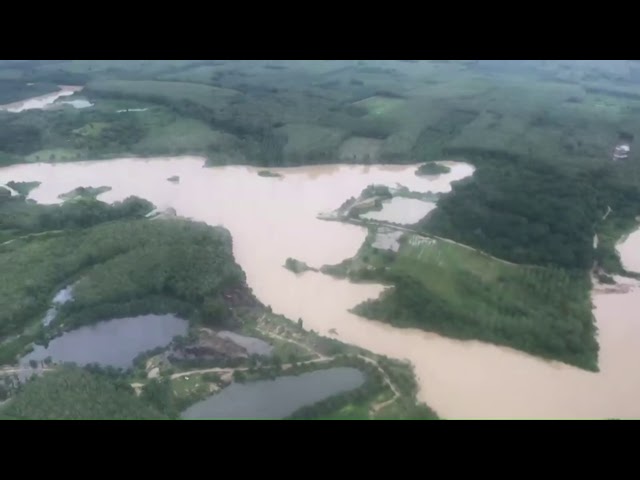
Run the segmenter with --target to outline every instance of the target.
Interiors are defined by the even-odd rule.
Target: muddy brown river
[[[445,418],[640,418],[640,377],[634,369],[640,362],[640,314],[640,291],[634,281],[627,293],[594,292],[593,299],[599,332],[601,373],[591,373],[557,362],[546,361],[511,349],[474,341],[464,342],[413,329],[400,329],[353,315],[347,309],[382,292],[380,285],[357,285],[310,271],[299,277],[281,266],[289,256],[315,266],[334,264],[354,255],[366,237],[365,228],[317,219],[316,214],[337,208],[349,197],[358,195],[368,184],[379,183],[394,187],[397,182],[415,191],[447,192],[451,182],[474,173],[469,165],[446,162],[452,172],[434,178],[414,176],[415,166],[319,166],[271,170],[283,175],[279,178],[260,177],[255,168],[236,167],[203,168],[203,160],[194,156],[168,159],[120,159],[111,161],[20,165],[0,169],[0,185],[9,181],[42,181],[41,186],[31,192],[30,198],[43,203],[58,203],[58,195],[79,186],[112,186],[112,190],[98,197],[105,201],[116,201],[133,194],[151,200],[159,209],[174,208],[177,214],[228,228],[233,236],[235,258],[245,271],[249,285],[260,300],[291,319],[303,318],[305,327],[326,335],[334,328],[338,339],[380,354],[413,362],[420,385],[419,397]],[[640,271],[640,248],[628,248],[626,243],[620,247],[626,265],[636,265]],[[167,181],[167,177],[180,176],[179,185]],[[640,234],[626,241],[640,243]]]

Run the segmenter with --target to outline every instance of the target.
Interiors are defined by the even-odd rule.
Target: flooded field
[[[383,209],[379,211],[375,211],[360,215],[363,218],[401,224],[406,225],[410,225],[416,223],[426,216],[430,211],[436,208],[436,204],[432,202],[428,202],[416,199],[399,197],[394,197],[389,201],[383,203]]]

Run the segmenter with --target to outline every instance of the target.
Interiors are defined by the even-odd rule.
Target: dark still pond
[[[182,419],[280,419],[286,417],[302,407],[313,404],[337,394],[349,391],[359,387],[365,382],[365,374],[354,368],[339,367],[306,373],[298,376],[285,376],[272,380],[265,380],[242,384],[234,383],[221,392],[193,405],[183,412]]]
[[[50,356],[54,362],[74,362],[81,366],[91,363],[98,363],[102,365],[125,368],[132,366],[133,359],[140,353],[162,346],[168,345],[175,336],[185,335],[188,327],[188,322],[172,315],[145,315],[136,317],[116,319],[102,322],[95,325],[83,327],[69,332],[51,341],[47,348],[39,346],[21,360],[21,364],[28,364],[30,360],[40,361]]]

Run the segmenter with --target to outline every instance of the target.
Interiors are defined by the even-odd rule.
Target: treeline
[[[178,115],[202,121],[213,128],[233,135],[241,140],[235,147],[237,151],[220,150],[219,145],[211,144],[204,153],[211,157],[211,164],[219,163],[218,156],[225,164],[227,157],[222,154],[231,155],[231,161],[239,154],[247,163],[265,166],[275,166],[284,165],[284,147],[287,141],[285,136],[275,130],[277,123],[268,109],[261,108],[260,104],[240,94],[222,105],[211,105],[206,102],[201,103],[188,99],[165,95],[160,92],[134,93],[117,91],[92,87],[90,83],[87,92],[94,98],[121,99],[133,99],[167,107]],[[320,163],[329,159],[335,152],[309,152],[307,163]]]
[[[132,196],[120,201],[110,204],[91,198],[84,198],[58,205],[44,205],[27,201],[22,197],[0,198],[0,230],[11,230],[15,236],[52,230],[84,228],[115,220],[141,218],[153,210],[154,206],[147,200]]]
[[[452,192],[441,197],[437,208],[419,224],[420,229],[479,249],[497,257],[517,263],[541,265],[554,265],[572,269],[589,269],[593,262],[593,239],[600,206],[595,186],[586,174],[569,174],[556,165],[547,162],[517,158],[510,161],[494,159],[477,163],[477,168],[473,176],[453,184]]]
[[[454,275],[443,276],[452,286],[451,292],[444,293],[437,288],[429,287],[406,271],[390,272],[380,269],[373,278],[392,284],[394,288],[388,290],[378,299],[365,301],[354,308],[355,313],[371,319],[388,322],[402,328],[415,327],[464,340],[476,339],[499,345],[504,345],[546,358],[558,360],[597,372],[598,344],[595,337],[596,331],[591,312],[588,294],[589,281],[587,273],[577,275],[573,278],[542,269],[533,269],[522,275],[505,275],[491,282],[469,272],[461,271]]]
[[[128,152],[147,135],[149,128],[141,122],[136,115],[124,115],[97,109],[59,109],[48,111],[34,110],[22,112],[18,114],[0,112],[0,153],[4,152],[6,158],[3,163],[14,163],[22,157],[44,150],[58,149],[73,150],[95,156]],[[54,152],[46,158],[36,155],[38,161],[58,161]]]
[[[73,366],[65,366],[56,370],[34,378],[21,387],[18,393],[4,407],[0,408],[0,415],[7,419],[62,419],[66,420],[149,419],[167,419],[168,417],[141,399],[137,398],[131,386],[114,375],[97,371],[93,373],[85,369]]]

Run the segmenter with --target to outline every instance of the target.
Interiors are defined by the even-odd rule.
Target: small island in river
[[[293,258],[287,258],[284,267],[296,274],[302,273],[308,271],[318,271],[318,269],[309,266],[304,262],[297,260]]]
[[[64,200],[91,199],[95,199],[99,195],[106,192],[111,190],[112,188],[108,186],[102,186],[100,187],[78,187],[66,193],[61,194],[57,197]]]
[[[436,175],[449,173],[452,170],[447,166],[439,163],[433,162],[428,162],[420,166],[416,171],[416,175]]]
[[[279,174],[268,170],[260,170],[258,173],[258,175],[262,177],[267,177],[280,178],[283,176]]]

